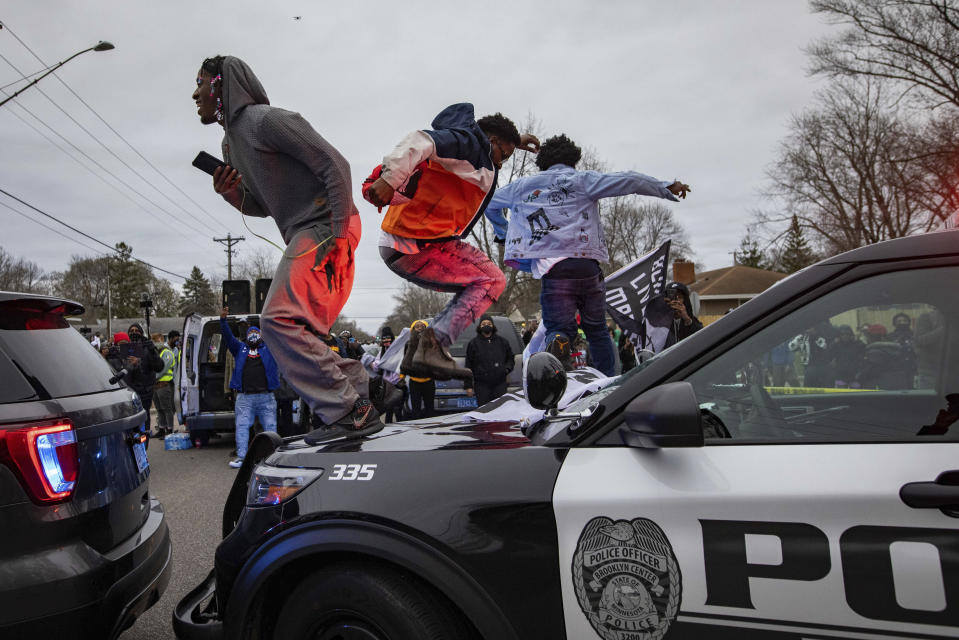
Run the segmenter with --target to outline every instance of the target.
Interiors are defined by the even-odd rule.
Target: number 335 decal
[[[328,479],[331,480],[342,480],[347,481],[351,480],[368,481],[373,478],[377,465],[375,464],[335,464],[333,468],[332,472]]]

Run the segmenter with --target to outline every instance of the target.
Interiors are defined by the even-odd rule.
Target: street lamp
[[[47,71],[22,88],[0,102],[1,107],[27,89],[36,84],[42,79],[55,71],[74,58],[89,51],[103,51],[110,50],[115,48],[112,43],[104,41],[100,41],[97,45],[83,50],[76,53],[64,60],[54,65]]]
[[[141,295],[141,299],[139,305],[144,311],[145,317],[147,339],[150,335],[150,311],[153,306],[153,302],[150,298],[149,293],[143,292]]]

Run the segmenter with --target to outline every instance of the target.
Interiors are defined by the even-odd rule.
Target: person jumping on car
[[[449,106],[437,115],[431,123],[432,130],[417,130],[406,136],[365,181],[363,191],[364,198],[378,207],[390,206],[383,221],[379,245],[381,256],[389,268],[402,278],[428,289],[456,294],[421,336],[412,364],[425,366],[433,379],[470,378],[470,371],[457,367],[446,350],[464,330],[497,300],[505,288],[505,277],[496,264],[479,249],[463,240],[483,213],[496,187],[498,171],[515,149],[537,152],[540,144],[534,135],[519,133],[514,123],[499,113],[475,120],[473,104],[461,103]]]
[[[262,333],[287,381],[323,424],[306,438],[317,441],[339,436],[358,437],[383,429],[377,412],[368,399],[368,375],[359,361],[335,355],[319,336],[328,334],[351,292],[355,266],[354,254],[361,235],[360,217],[352,199],[350,166],[343,156],[297,113],[271,106],[261,83],[246,63],[233,56],[218,56],[202,61],[193,95],[202,124],[220,124],[225,130],[222,147],[226,165],[214,170],[213,189],[243,214],[274,219],[287,246],[270,286],[261,315]]]
[[[487,216],[493,224],[497,237],[506,242],[505,257],[507,265],[529,272],[542,281],[541,297],[542,320],[546,333],[546,348],[570,368],[571,345],[577,336],[576,316],[580,316],[594,366],[607,376],[615,376],[615,352],[606,325],[605,281],[599,263],[609,261],[597,203],[603,198],[633,194],[652,196],[677,201],[692,189],[680,181],[666,182],[632,171],[607,173],[575,170],[581,158],[581,149],[562,133],[545,141],[536,159],[540,173],[520,178],[497,191],[488,203]],[[512,211],[508,223],[502,209]]]

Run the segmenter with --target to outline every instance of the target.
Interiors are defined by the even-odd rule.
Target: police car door
[[[202,317],[196,313],[185,318],[182,334],[181,359],[179,368],[180,378],[180,406],[182,411],[181,422],[185,422],[186,417],[196,415],[199,411],[199,401],[198,370],[199,356],[198,351],[203,323]]]
[[[567,638],[574,639],[656,640],[664,638],[959,638],[959,509],[959,453],[959,301],[953,292],[959,268],[937,268],[878,272],[830,291],[731,344],[720,356],[692,365],[680,374],[693,386],[707,429],[705,447],[648,449],[620,446],[571,449],[554,490]]]

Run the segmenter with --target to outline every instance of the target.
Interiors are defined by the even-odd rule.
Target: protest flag
[[[657,352],[663,349],[673,316],[662,296],[666,283],[666,268],[669,258],[670,241],[667,240],[658,248],[612,274],[605,279],[607,312],[637,348]]]

